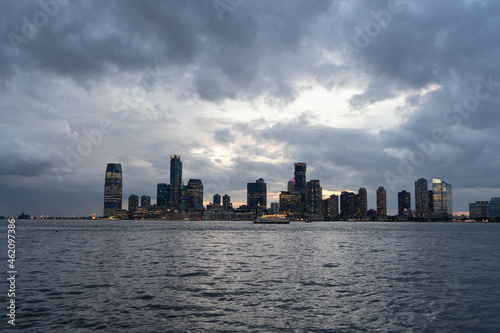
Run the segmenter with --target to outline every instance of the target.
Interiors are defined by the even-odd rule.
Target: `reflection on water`
[[[356,330],[375,331],[495,331],[500,325],[500,264],[496,257],[497,241],[500,234],[500,224],[416,223],[292,223],[288,225],[257,225],[247,222],[102,221],[18,221],[17,261],[19,273],[18,314],[16,325],[26,331],[101,330],[114,332],[133,331],[284,331]]]

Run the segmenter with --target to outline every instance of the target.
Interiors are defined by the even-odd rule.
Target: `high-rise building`
[[[449,217],[453,216],[452,195],[452,185],[443,181],[439,179],[432,179],[433,187],[433,213],[443,217]]]
[[[254,210],[257,206],[265,209],[267,205],[267,193],[266,184],[264,179],[260,178],[254,183],[247,183],[247,204],[250,210]]]
[[[321,214],[322,189],[320,185],[320,180],[312,180],[306,183],[306,213],[311,214],[317,215]]]
[[[222,199],[223,204],[223,208],[225,212],[231,211],[232,207],[232,205],[230,201],[230,196],[226,194],[225,194]]]
[[[429,213],[433,213],[433,194],[432,190],[428,190],[428,209]]]
[[[171,155],[170,174],[170,207],[179,209],[181,198],[181,192],[183,188],[182,177],[182,163],[179,155]]]
[[[490,218],[495,219],[499,218],[500,216],[500,197],[493,197],[495,198],[491,198],[490,203],[489,210],[489,214]]]
[[[280,193],[279,200],[279,211],[283,214],[290,216],[292,215],[296,215],[300,213],[300,196],[295,193],[295,191],[293,192],[283,191]]]
[[[367,216],[367,191],[365,188],[361,188],[358,190],[358,194],[356,194],[355,199],[355,214],[358,218],[362,218],[366,216]]]
[[[377,214],[380,218],[381,217],[387,216],[387,206],[386,191],[383,187],[379,187],[377,190],[376,194],[377,200]]]
[[[151,197],[146,195],[142,195],[141,198],[141,207],[143,207],[150,206],[151,204]]]
[[[139,206],[139,198],[137,195],[133,194],[129,196],[128,210],[129,218],[130,219],[132,219],[134,214]]]
[[[295,169],[294,173],[295,185],[295,191],[300,197],[299,205],[300,214],[304,214],[306,207],[306,163],[300,162],[294,164]]]
[[[293,178],[289,180],[287,186],[287,191],[290,192],[294,192],[295,190],[295,179]]]
[[[279,212],[279,202],[272,202],[270,206],[270,210],[275,214]]]
[[[415,183],[415,213],[417,217],[424,217],[428,214],[429,210],[429,205],[428,200],[429,202],[428,191],[428,181],[424,178],[419,178]]]
[[[186,211],[191,212],[199,212],[203,210],[203,185],[201,179],[189,179],[187,186],[185,188],[185,199]],[[220,200],[219,201],[220,206]]]
[[[323,206],[322,208],[323,210],[322,215],[323,213],[325,219],[331,220],[335,219],[338,215],[338,196],[334,194],[333,194],[328,198],[324,200],[323,201]]]
[[[104,209],[103,216],[106,217],[113,216],[116,210],[121,210],[122,206],[122,169],[121,164],[115,163],[108,163],[107,166],[105,178],[104,199]]]
[[[341,215],[343,219],[348,219],[354,217],[355,213],[355,200],[356,194],[352,192],[344,191],[342,191],[340,197],[340,215]]]
[[[398,192],[398,215],[401,216],[411,216],[411,194],[405,190]]]
[[[213,204],[216,205],[221,205],[221,196],[218,194],[214,194],[213,197]]]
[[[169,199],[170,197],[170,185],[169,185],[165,183],[160,183],[158,184],[157,185],[157,205],[160,206],[168,206],[170,201]]]
[[[490,201],[477,201],[474,203],[469,203],[469,212],[470,218],[489,218],[490,216]]]

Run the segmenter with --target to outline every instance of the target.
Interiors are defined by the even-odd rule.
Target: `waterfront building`
[[[279,202],[272,202],[270,205],[270,210],[271,210],[273,214],[275,214],[279,212]]]
[[[429,210],[428,183],[425,178],[419,178],[415,183],[415,213],[417,217],[424,217],[428,214]]]
[[[213,204],[216,205],[221,205],[221,196],[218,194],[214,194],[213,197]]]
[[[129,196],[128,207],[128,213],[129,219],[133,219],[133,216],[137,210],[139,206],[139,198],[137,195],[133,194]]]
[[[299,204],[299,211],[302,216],[305,212],[306,206],[306,164],[307,163],[299,162],[294,164],[295,169],[294,173],[295,185],[295,193],[300,197]]]
[[[377,214],[379,217],[383,217],[387,216],[387,206],[386,191],[383,187],[379,187],[377,190],[376,194]]]
[[[317,215],[321,214],[321,210],[322,190],[319,180],[312,180],[306,183],[306,212],[309,214]]]
[[[223,207],[224,211],[227,212],[231,211],[232,209],[232,205],[230,201],[230,196],[226,194],[225,194],[222,199]]]
[[[150,196],[144,195],[142,195],[141,198],[141,207],[143,207],[150,206],[151,204],[151,200]]]
[[[469,212],[470,218],[489,218],[490,216],[490,201],[477,201],[474,203],[469,203]]]
[[[203,211],[203,185],[201,179],[189,179],[187,186],[185,186],[185,211],[190,212],[199,212]],[[219,201],[219,207],[220,205],[220,199]]]
[[[299,204],[300,198],[301,197],[295,194],[297,193],[293,192],[283,191],[280,193],[279,200],[279,211],[283,214],[287,215],[288,216],[292,215],[296,215],[300,213],[300,208],[299,210],[300,202]]]
[[[495,198],[491,198],[489,208],[489,214],[490,218],[496,219],[500,217],[500,197],[493,197]]]
[[[358,218],[362,218],[366,216],[367,216],[367,190],[364,188],[360,188],[357,193],[355,197],[355,214]]]
[[[340,197],[340,214],[343,219],[348,219],[354,217],[355,213],[355,197],[356,197],[355,193],[346,191],[342,191]]]
[[[293,178],[289,180],[287,186],[287,191],[290,192],[294,192],[295,190],[295,179]]]
[[[428,211],[429,213],[433,213],[433,194],[432,190],[428,190]]]
[[[157,185],[157,205],[160,206],[168,206],[170,201],[170,185],[169,185],[165,183],[160,183],[158,184]]]
[[[260,178],[254,183],[247,183],[247,204],[249,208],[254,211],[256,207],[260,207],[264,209],[267,207],[267,193],[266,184],[264,179]]]
[[[115,163],[109,163],[107,165],[105,177],[104,200],[104,209],[103,216],[106,217],[114,216],[115,211],[121,210],[122,206],[122,190],[123,192],[122,183],[122,169],[121,164]]]
[[[182,163],[179,155],[171,155],[170,174],[170,207],[178,209],[181,203],[181,193],[183,189],[182,176]]]
[[[398,215],[401,216],[411,216],[411,194],[405,190],[398,192]],[[425,194],[427,198],[427,191],[425,191]]]
[[[443,181],[439,179],[434,178],[432,181],[433,185],[433,213],[438,217],[449,217],[453,216],[452,193],[452,185]]]

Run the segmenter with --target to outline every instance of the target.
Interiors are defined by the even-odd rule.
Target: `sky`
[[[468,203],[500,196],[500,63],[500,2],[483,0],[376,0],[354,1],[302,0],[114,1],[68,0],[14,1],[0,0],[0,160],[0,216],[17,216],[23,211],[33,216],[85,216],[102,214],[106,163],[122,163],[123,172],[123,209],[131,194],[148,195],[156,202],[156,183],[169,183],[170,155],[181,155],[184,184],[191,178],[203,180],[205,202],[211,201],[214,193],[228,194],[235,205],[246,203],[246,184],[262,177],[267,183],[268,203],[276,201],[294,172],[294,162],[307,162],[307,180],[320,179],[324,195],[367,188],[369,208],[376,208],[375,191],[382,185],[387,191],[388,213],[397,213],[397,191],[409,190],[414,209],[414,182],[420,178],[438,178],[452,184],[454,213],[468,212]]]

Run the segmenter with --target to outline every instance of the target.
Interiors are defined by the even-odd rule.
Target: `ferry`
[[[278,214],[274,214],[272,215],[264,215],[257,217],[254,221],[254,223],[269,224],[289,224],[290,222],[290,218],[285,215]]]

